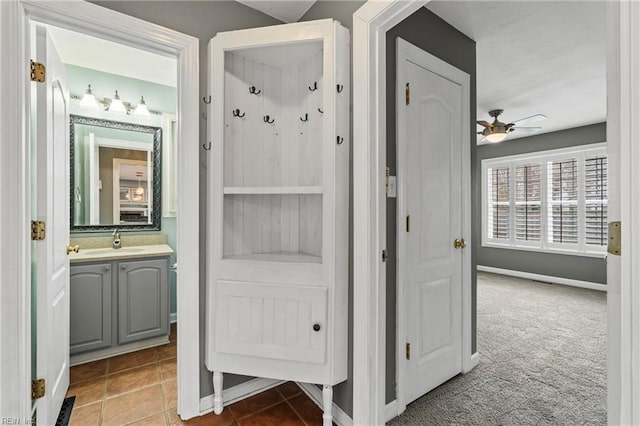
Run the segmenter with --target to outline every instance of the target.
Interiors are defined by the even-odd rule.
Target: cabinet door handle
[[[320,331],[321,328],[320,324],[317,323],[313,325],[313,330],[317,332]]]
[[[106,273],[107,272],[110,270],[110,267],[108,266],[104,266],[103,269]]]
[[[125,270],[129,267],[126,265],[122,265],[120,266],[121,270]]]

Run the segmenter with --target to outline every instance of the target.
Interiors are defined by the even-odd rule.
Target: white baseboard
[[[282,380],[278,380],[262,378],[256,378],[224,390],[223,392],[224,406],[227,406],[236,402],[277,386],[286,382]],[[214,395],[212,394],[201,398],[200,401],[200,415],[203,415],[213,411],[213,401]]]
[[[323,410],[322,397],[322,390],[313,384],[296,382],[297,384],[308,397],[317,405]],[[352,418],[348,415],[338,406],[334,402],[332,405],[332,410],[333,422],[340,426],[352,426],[353,422]]]
[[[170,316],[170,323],[177,323],[177,312],[175,313],[171,313]]]
[[[477,265],[477,271],[486,272],[522,278],[570,286],[607,292],[607,285],[603,284],[557,277],[519,271]]]
[[[385,423],[390,421],[396,417],[397,417],[401,414],[398,411],[398,406],[397,399],[394,399],[394,400],[387,404],[386,404],[384,413],[385,415]]]

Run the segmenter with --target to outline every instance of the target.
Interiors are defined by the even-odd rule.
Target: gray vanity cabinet
[[[169,312],[168,259],[152,259],[121,262],[118,263],[118,343],[123,344],[147,338],[168,334],[169,328]]]
[[[72,266],[70,273],[70,355],[78,353],[107,348],[112,345],[112,263],[96,264]]]

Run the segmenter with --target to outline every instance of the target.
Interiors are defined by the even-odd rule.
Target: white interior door
[[[398,335],[399,342],[404,348],[402,403],[409,403],[462,371],[462,273],[463,263],[462,248],[454,248],[454,240],[462,240],[463,218],[463,156],[462,144],[469,139],[463,136],[463,87],[447,75],[448,65],[413,46],[412,55],[399,58],[398,88],[402,91],[402,102],[398,104],[398,126],[402,127],[398,141],[399,211],[399,275],[402,292],[399,309],[405,336]]]
[[[37,201],[37,219],[46,222],[46,235],[44,240],[36,242],[37,282],[37,377],[45,379],[45,396],[37,401],[37,416],[39,424],[54,425],[69,385],[69,337],[70,331],[69,314],[69,263],[66,250],[69,240],[69,214],[68,95],[64,67],[48,34],[45,27],[37,25],[36,30],[36,60],[46,65],[46,82],[35,83],[36,99]]]

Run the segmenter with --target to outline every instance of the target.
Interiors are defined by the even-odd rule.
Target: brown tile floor
[[[170,344],[73,367],[70,372],[71,383],[67,396],[76,396],[69,426],[118,425],[173,425],[177,424],[222,426],[269,425],[322,425],[322,410],[304,394],[295,383],[289,382],[226,407],[221,415],[210,414],[184,422],[176,415],[176,342],[175,325],[171,326]]]

